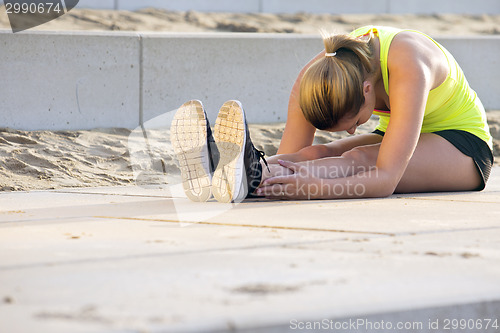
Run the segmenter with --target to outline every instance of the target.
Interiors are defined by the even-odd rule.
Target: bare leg
[[[435,134],[422,134],[416,150],[401,180],[396,189],[397,193],[427,192],[430,191],[465,191],[477,189],[481,183],[482,179],[473,159],[465,155],[444,138]]]
[[[481,178],[472,158],[465,155],[445,139],[437,135],[430,133],[426,133],[421,135],[415,151],[401,180],[396,189],[396,193],[407,193],[441,191],[464,191],[477,189],[481,182]],[[365,148],[361,147],[357,148],[359,157],[354,157],[361,163],[365,163],[369,165],[375,165],[380,145],[372,145]]]
[[[294,162],[299,162],[312,161],[308,164],[312,165],[318,162],[329,164],[330,168],[321,168],[321,172],[316,175],[321,178],[329,178],[346,177],[364,170],[368,167],[368,161],[362,163],[355,155],[348,158],[342,158],[343,154],[357,147],[380,143],[383,137],[379,135],[370,133],[347,137],[327,144],[310,146],[302,149],[296,153],[290,154],[275,155],[266,159],[269,164],[270,173],[263,164],[263,174],[261,182],[270,177],[287,175],[291,173],[290,170],[278,164],[278,160],[286,160]]]
[[[463,191],[476,189],[481,183],[480,175],[472,158],[465,155],[444,138],[431,133],[421,135],[415,151],[401,180],[397,187],[395,192],[404,193],[439,191]],[[333,157],[315,161],[313,163],[328,165],[334,170],[342,170],[343,174],[337,175],[345,178],[362,170],[366,170],[376,165],[380,143],[356,147],[346,152],[339,157]],[[329,175],[336,175],[332,171]]]

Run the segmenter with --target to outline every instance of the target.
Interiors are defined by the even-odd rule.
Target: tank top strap
[[[379,38],[380,46],[380,62],[383,81],[385,90],[388,95],[389,93],[388,67],[387,65],[388,55],[390,46],[393,39],[398,33],[405,30],[396,28],[380,26],[365,26],[354,30],[351,34],[352,36],[359,37],[372,33]]]

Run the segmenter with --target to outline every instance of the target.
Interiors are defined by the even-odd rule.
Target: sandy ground
[[[160,176],[164,172],[170,174],[178,171],[173,158],[168,152],[168,133],[164,131],[150,132],[148,145],[144,144],[140,134],[126,129],[98,129],[90,131],[41,131],[29,132],[10,129],[0,129],[0,191],[9,191],[121,185],[150,184],[167,178]],[[500,16],[436,15],[429,16],[415,15],[314,15],[302,13],[285,15],[263,14],[240,14],[185,12],[173,12],[162,10],[146,9],[135,12],[75,9],[65,16],[34,29],[36,30],[152,31],[175,32],[240,32],[317,33],[321,28],[337,32],[347,32],[358,26],[369,24],[380,24],[417,29],[434,36],[443,35],[477,35],[500,34]],[[285,124],[268,124],[264,125],[251,125],[251,135],[255,145],[269,156],[276,153]],[[495,139],[495,155],[500,156],[500,111],[489,111],[488,115],[491,131]],[[136,182],[148,166],[139,164],[152,155],[161,157],[163,167],[157,168],[156,175]],[[348,134],[319,132],[315,143],[324,143],[343,137]],[[0,29],[10,29],[4,7],[0,6]],[[358,133],[368,133],[375,127],[376,121],[372,120],[358,129]]]
[[[142,133],[125,129],[98,129],[90,131],[40,131],[30,132],[7,129],[0,129],[0,191],[8,191],[54,189],[73,187],[113,186],[118,185],[145,185],[164,184],[179,172],[170,149],[169,136],[168,131],[155,130],[148,133],[148,144],[144,141]],[[269,157],[277,152],[284,127],[284,123],[276,124],[250,124],[251,138],[258,150],[263,150]],[[495,157],[499,160],[500,144],[500,111],[488,112],[491,131],[495,139]],[[316,136],[315,143],[322,144],[347,136],[347,133],[332,133],[319,131]],[[373,119],[357,129],[357,134],[370,132],[376,125],[377,121]],[[150,160],[160,161],[153,168],[149,166]],[[145,173],[150,175],[144,178]]]
[[[74,9],[67,14],[55,20],[34,28],[34,30],[79,30],[110,31],[152,31],[175,32],[221,32],[304,33],[317,34],[320,29],[325,29],[337,32],[348,32],[358,27],[369,24],[391,26],[405,28],[417,29],[434,36],[439,35],[457,35],[500,34],[500,15],[457,15],[453,14],[437,15],[379,15],[367,14],[331,15],[327,14],[321,15],[301,13],[293,14],[269,14],[263,13],[257,14],[223,13],[177,12],[147,8],[135,12],[106,10]],[[4,6],[0,6],[0,28],[10,29]]]

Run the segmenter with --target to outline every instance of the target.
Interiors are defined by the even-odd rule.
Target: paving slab
[[[166,223],[181,224],[199,223],[215,225],[230,225],[244,227],[276,228],[340,232],[352,232],[388,235],[436,232],[459,228],[463,230],[475,229],[479,224],[482,228],[498,229],[500,217],[500,212],[498,208],[499,193],[493,191],[488,195],[478,195],[478,199],[470,200],[472,193],[463,193],[422,196],[396,196],[386,199],[323,201],[283,201],[251,200],[238,204],[221,204],[212,200],[206,203],[194,203],[185,198],[170,197],[169,190],[161,189],[156,196],[144,196],[49,192],[16,193],[11,195],[10,199],[4,200],[4,205],[9,207],[6,213],[0,215],[0,222],[54,223],[58,220],[77,219],[88,217],[106,219],[121,219],[146,222],[157,221]],[[453,210],[442,208],[454,203]],[[133,194],[134,188],[128,189]]]
[[[410,331],[446,332],[446,319],[481,319],[482,332],[498,332],[494,320],[500,321],[500,168],[495,168],[488,186],[484,192],[395,195],[387,199],[300,202],[249,200],[237,205],[223,205],[213,202],[195,205],[186,201],[175,188],[165,186],[71,189],[0,194],[0,332],[283,332],[310,331],[309,326],[334,331],[401,331],[396,325],[414,325]],[[336,329],[353,322],[357,330]],[[395,327],[381,329],[382,321]],[[488,330],[483,327],[490,318]]]

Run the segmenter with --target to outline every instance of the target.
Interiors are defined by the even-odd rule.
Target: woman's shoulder
[[[446,63],[446,58],[442,50],[436,42],[430,37],[418,31],[410,30],[402,30],[393,37],[388,54],[389,60],[395,56],[406,56],[408,60],[413,59],[429,60],[429,61],[437,59]]]
[[[439,86],[447,77],[449,70],[449,64],[446,55],[436,42],[421,32],[406,30],[397,34],[393,39],[388,53],[387,64],[389,72],[393,71],[398,68],[410,73],[412,71],[424,71],[428,73],[429,77],[432,81],[432,88]]]

